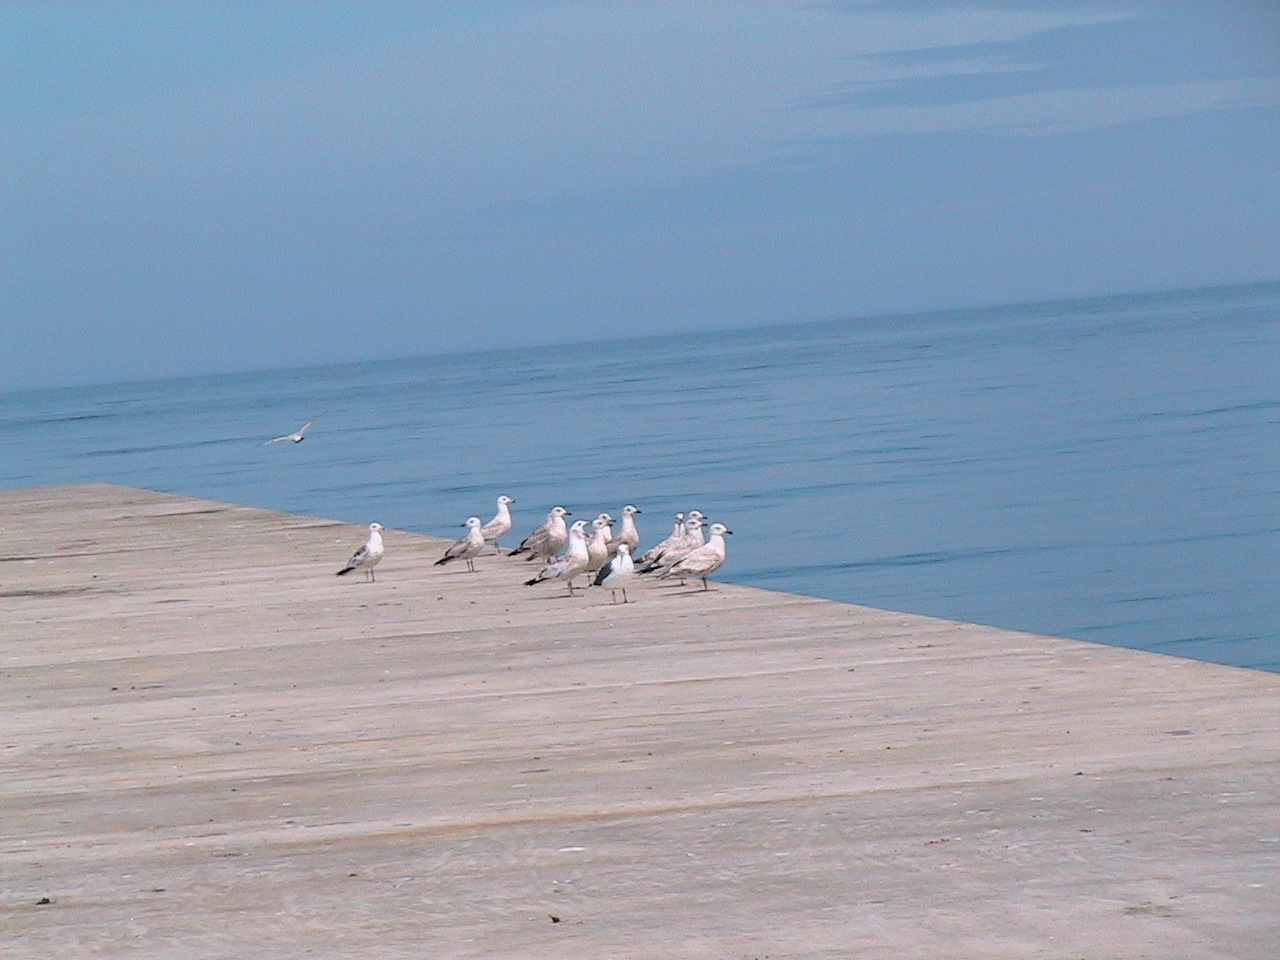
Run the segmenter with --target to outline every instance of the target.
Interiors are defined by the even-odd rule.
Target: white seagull
[[[466,560],[470,572],[475,572],[474,558],[483,550],[485,542],[481,532],[481,522],[479,518],[472,516],[462,525],[468,528],[467,534],[462,538],[456,541],[447,549],[445,555],[434,565],[443,565],[455,560]]]
[[[567,545],[564,552],[550,561],[538,575],[525,582],[530,586],[550,579],[563,578],[567,580],[570,596],[574,595],[573,578],[586,570],[589,560],[583,532],[587,522],[579,519],[569,528]]]
[[[304,433],[321,417],[317,417],[301,425],[295,432],[265,441],[262,445],[267,445],[287,441],[291,441],[298,444],[304,440]]]
[[[377,522],[369,524],[369,535],[366,543],[357,550],[347,562],[346,566],[337,572],[338,577],[357,569],[364,569],[367,574],[367,581],[371,582],[375,579],[373,569],[378,563],[384,554],[384,544],[380,532],[385,528]]]
[[[629,504],[622,509],[622,519],[620,531],[614,537],[610,539],[607,545],[611,557],[615,555],[619,546],[625,543],[633,553],[639,545],[640,538],[633,517],[642,512],[639,508]]]
[[[510,555],[528,553],[527,561],[538,559],[547,560],[553,557],[565,547],[568,539],[568,531],[563,518],[572,514],[562,506],[555,506],[547,515],[545,522],[526,538]]]
[[[599,570],[593,582],[592,586],[607,586],[611,589],[612,603],[616,603],[616,593],[618,589],[622,590],[625,604],[629,602],[626,591],[626,585],[635,575],[634,563],[630,555],[631,547],[627,542],[618,544],[617,551],[613,558]]]
[[[704,590],[708,590],[707,577],[721,567],[725,561],[726,554],[724,536],[733,533],[722,524],[715,523],[711,525],[711,536],[704,545],[691,551],[666,570],[659,574],[660,578],[678,577],[683,581],[687,577],[699,578],[703,582]]]
[[[512,529],[512,520],[509,505],[516,502],[506,494],[497,498],[497,511],[492,520],[482,526],[481,533],[485,543],[493,543],[495,547],[495,554],[500,552],[500,540]]]

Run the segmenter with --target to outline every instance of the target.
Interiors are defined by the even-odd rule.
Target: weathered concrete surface
[[[0,957],[509,958],[1267,958],[1280,955],[1279,676],[719,584],[711,593],[646,582],[623,607],[598,591],[570,600],[559,585],[520,586],[534,565],[486,555],[475,573],[433,565],[443,542],[392,530],[376,584],[332,575],[365,535],[359,526],[98,485],[0,492],[0,759]]]

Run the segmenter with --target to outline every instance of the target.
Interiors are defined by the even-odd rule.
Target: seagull
[[[686,539],[692,542],[696,546],[701,546],[705,541],[703,529],[707,524],[707,519],[705,515],[696,509],[689,511],[686,515]],[[688,519],[695,519],[701,522],[696,527],[691,530],[688,523]]]
[[[634,563],[630,555],[631,547],[627,542],[618,544],[617,551],[613,558],[599,570],[593,582],[593,586],[610,586],[612,597],[612,602],[616,604],[616,595],[617,589],[621,589],[624,597],[624,604],[629,602],[626,592],[626,583],[633,579],[635,572]]]
[[[609,525],[612,519],[607,513],[602,513],[592,522],[593,534],[587,542],[588,564],[586,572],[593,573],[603,567],[609,558],[607,545],[610,538],[611,529]]]
[[[707,577],[722,566],[726,556],[724,536],[733,533],[724,524],[715,523],[711,525],[711,537],[704,545],[693,550],[660,574],[659,578],[678,577],[683,581],[687,577],[700,578],[703,582],[704,590],[708,590]]]
[[[682,535],[667,547],[658,558],[652,561],[640,572],[645,574],[657,572],[661,574],[690,552],[704,545],[704,536],[702,530],[704,524],[698,511],[691,511],[684,521]]]
[[[370,583],[375,579],[373,569],[384,555],[384,545],[380,532],[385,528],[377,522],[369,524],[369,535],[366,543],[355,552],[347,562],[346,566],[337,572],[337,576],[342,576],[354,570],[364,568],[367,574],[367,579]]]
[[[555,506],[547,515],[545,522],[526,538],[510,555],[528,552],[527,562],[537,559],[549,560],[562,550],[567,543],[568,533],[564,518],[572,514],[562,506]]]
[[[611,524],[615,522],[614,518],[606,512],[601,512],[596,519],[602,523],[605,534],[606,542],[613,537]]]
[[[493,543],[495,547],[495,554],[500,553],[500,540],[512,529],[512,521],[508,505],[516,502],[508,496],[504,495],[497,498],[497,512],[493,519],[482,526],[481,533],[485,543]]]
[[[468,528],[467,534],[462,538],[456,541],[447,549],[445,555],[434,565],[443,565],[458,559],[466,560],[470,572],[475,572],[474,559],[483,549],[485,542],[481,533],[481,522],[479,518],[472,516],[462,525]]]
[[[550,561],[538,575],[525,582],[530,586],[540,582],[556,578],[563,578],[567,580],[570,596],[574,595],[573,578],[587,570],[588,554],[583,532],[588,521],[578,520],[569,528],[567,545],[564,552]]]
[[[295,432],[265,441],[262,445],[267,445],[287,441],[291,441],[295,443],[301,443],[304,439],[304,433],[321,417],[316,417],[299,427]]]
[[[619,547],[625,543],[633,552],[638,546],[640,539],[633,517],[642,512],[639,508],[628,504],[622,510],[622,522],[620,531],[608,541],[607,547],[611,557],[615,555]]]
[[[639,558],[640,563],[651,563],[660,558],[663,552],[683,537],[685,516],[682,512],[675,515],[672,533],[665,539],[649,549],[646,553]]]

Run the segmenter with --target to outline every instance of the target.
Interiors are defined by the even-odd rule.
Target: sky
[[[0,391],[822,320],[1280,279],[1280,4],[1254,0],[773,2],[224,2],[9,2],[0,7]]]

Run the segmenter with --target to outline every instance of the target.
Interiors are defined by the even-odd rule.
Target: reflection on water
[[[11,454],[0,465],[0,485],[15,486],[100,480],[452,536],[462,518],[489,510],[500,492],[516,497],[516,527],[532,529],[554,502],[586,515],[636,502],[646,542],[666,535],[672,512],[696,507],[736,530],[723,578],[776,589],[1264,668],[1280,670],[1280,592],[1274,587],[1280,543],[1280,283],[826,324],[377,363],[0,395],[0,441]],[[260,444],[323,412],[304,444]]]

